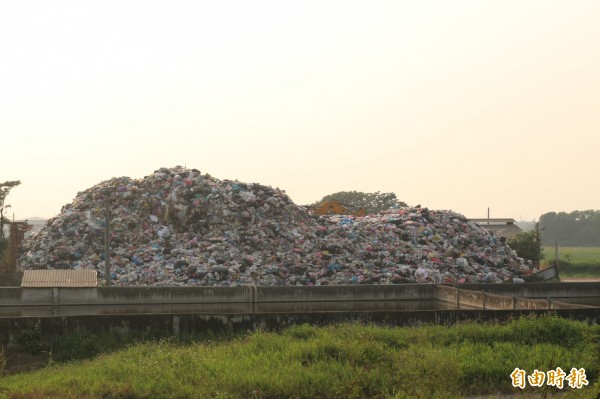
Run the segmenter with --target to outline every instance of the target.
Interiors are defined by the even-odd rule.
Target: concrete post
[[[456,309],[458,310],[460,306],[460,291],[458,290],[455,291],[456,301]]]

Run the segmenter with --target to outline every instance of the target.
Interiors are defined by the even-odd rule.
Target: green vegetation
[[[543,252],[543,248],[541,244],[541,236],[539,228],[539,224],[536,223],[533,231],[522,232],[518,233],[515,237],[508,240],[509,246],[517,252],[518,256],[531,261],[536,265],[540,265],[540,260],[544,258]]]
[[[562,276],[579,277],[600,277],[600,247],[559,247],[559,271]],[[545,246],[544,251],[546,255],[543,265],[547,266],[552,265],[555,260],[555,248],[551,246]]]
[[[66,365],[53,365],[37,372],[0,378],[0,398],[317,398],[461,398],[466,395],[521,391],[511,385],[510,373],[517,367],[530,373],[534,370],[547,371],[560,367],[568,373],[572,367],[585,369],[590,386],[580,390],[564,387],[562,398],[591,398],[600,393],[600,326],[570,321],[554,317],[524,318],[503,325],[470,323],[451,327],[429,326],[414,328],[389,328],[346,324],[319,328],[307,325],[294,326],[277,333],[258,332],[219,340],[188,343],[169,341],[135,343],[121,351]],[[524,391],[542,394],[549,387],[535,388],[528,386]]]
[[[337,201],[344,204],[359,208],[364,208],[368,214],[376,213],[380,211],[386,210],[393,206],[406,207],[406,203],[398,200],[395,193],[384,193],[378,192],[372,193],[368,193],[353,191],[348,192],[344,191],[327,195],[320,200],[308,206],[311,207],[317,207],[321,204],[328,201]]]
[[[4,239],[4,225],[11,222],[10,220],[4,216],[7,208],[11,207],[11,205],[5,203],[7,197],[12,189],[16,187],[22,183],[19,181],[6,181],[1,183],[0,184],[0,239]]]

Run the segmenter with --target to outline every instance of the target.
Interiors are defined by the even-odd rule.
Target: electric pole
[[[107,287],[111,285],[110,266],[110,218],[111,220],[110,213],[110,200],[107,199],[105,205],[105,271],[106,285]]]

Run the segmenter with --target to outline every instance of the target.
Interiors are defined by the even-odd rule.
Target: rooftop
[[[21,287],[36,288],[77,287],[96,287],[98,283],[97,278],[97,272],[94,270],[25,270],[23,276]]]

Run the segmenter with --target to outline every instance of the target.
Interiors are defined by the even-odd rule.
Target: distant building
[[[19,222],[13,221],[8,224],[9,229],[8,236],[4,235],[8,240],[8,244],[0,260],[0,271],[13,272],[16,270],[17,264],[17,260],[20,246],[25,237],[25,235],[31,227],[31,226],[24,222]]]
[[[31,227],[32,225],[31,230],[29,230],[25,235],[26,240],[28,238],[32,235],[40,231],[46,223],[47,219],[34,218],[30,218],[32,219],[22,220],[27,222]]]
[[[40,231],[46,223],[47,219],[35,218],[28,219],[16,220],[15,219],[14,223],[27,223],[30,227],[25,234],[25,239]],[[4,227],[4,237],[8,237],[9,232],[10,224],[6,224]]]
[[[511,218],[480,218],[478,219],[469,219],[469,221],[475,223],[479,226],[487,230],[496,237],[500,237],[513,238],[519,233],[524,231],[516,225],[516,221]]]

